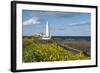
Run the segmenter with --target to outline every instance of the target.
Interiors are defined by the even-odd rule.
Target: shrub
[[[80,52],[82,53],[76,54],[72,52],[67,50],[66,50],[62,47],[58,45],[55,41],[50,41],[52,40],[48,41],[44,40],[39,41],[38,39],[32,39],[34,38],[31,39],[27,38],[23,38],[23,62],[39,62],[43,61],[41,62],[50,61],[60,61],[75,60],[83,60],[90,59],[90,57],[85,56],[84,53]]]

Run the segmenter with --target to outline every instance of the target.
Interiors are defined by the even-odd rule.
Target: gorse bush
[[[87,60],[91,58],[85,55],[83,54],[85,53],[80,52],[82,53],[76,54],[70,51],[66,50],[62,47],[58,45],[55,41],[51,40],[47,41],[49,40],[39,40],[34,38],[30,39],[32,38],[23,38],[23,62],[38,62],[53,61],[60,61],[75,60]]]

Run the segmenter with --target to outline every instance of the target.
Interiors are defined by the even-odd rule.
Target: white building
[[[48,21],[46,23],[46,30],[45,35],[43,35],[42,39],[47,40],[51,39],[50,34]]]

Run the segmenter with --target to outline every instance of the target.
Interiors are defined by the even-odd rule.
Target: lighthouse
[[[50,38],[50,34],[48,21],[46,23],[45,35],[42,37],[42,39],[47,40],[51,39]]]
[[[48,20],[46,23],[46,37],[49,37],[49,29]]]

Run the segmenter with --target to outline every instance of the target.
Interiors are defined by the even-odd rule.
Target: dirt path
[[[61,43],[57,42],[59,45],[67,50],[71,51],[75,53],[79,53],[83,51],[79,50],[78,50],[74,48],[64,44],[60,42]]]
[[[86,54],[87,56],[91,56],[90,55],[89,53],[82,50],[76,49],[66,44],[65,45],[63,41],[59,41],[55,40],[59,45],[67,50],[71,51],[77,54],[81,52],[85,52],[83,53]]]

